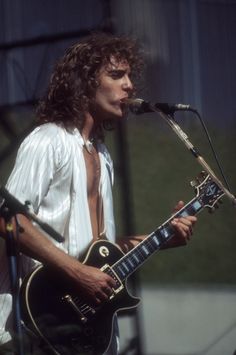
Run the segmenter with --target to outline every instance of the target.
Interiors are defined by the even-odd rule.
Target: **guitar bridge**
[[[73,300],[71,296],[69,295],[64,295],[66,296],[62,297],[62,300],[67,302],[73,309],[77,314],[79,317],[81,322],[84,324],[88,321],[88,319],[83,313]],[[84,310],[90,313],[94,314],[95,312],[96,311],[86,304],[81,305],[83,306]]]
[[[119,293],[124,287],[124,286],[117,274],[114,271],[110,266],[109,264],[105,264],[101,269],[101,270],[109,275],[115,280],[116,284],[115,288],[113,288],[113,292],[109,298],[110,300],[115,297],[115,295]]]

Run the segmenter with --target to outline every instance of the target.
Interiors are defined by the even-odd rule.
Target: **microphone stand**
[[[3,199],[2,205],[1,203],[0,206],[0,212],[5,208],[9,209],[12,213],[12,215],[18,214],[22,214],[26,215],[29,219],[34,221],[35,222],[48,234],[54,239],[59,242],[63,242],[64,238],[50,226],[47,224],[43,222],[29,209],[30,203],[29,201],[26,201],[24,205],[11,194],[8,191],[5,187],[1,186],[0,187],[0,195]]]
[[[14,216],[19,213],[26,215],[29,219],[33,220],[47,233],[56,240],[60,242],[64,242],[64,238],[52,228],[48,225],[39,220],[33,213],[29,211],[29,203],[22,204],[3,187],[0,187],[0,197],[2,197],[2,201],[0,205],[0,214],[4,219],[5,223],[6,237],[6,249],[9,263],[9,270],[11,287],[12,297],[12,307],[14,330],[13,338],[14,348],[14,352],[18,355],[24,355],[23,332],[22,327],[19,296],[20,289],[19,280],[18,257],[19,253],[13,231],[13,225],[11,221]]]
[[[160,110],[151,106],[154,111],[159,113],[160,115],[167,123],[190,151],[197,160],[198,162],[203,168],[211,177],[214,182],[220,187],[225,194],[232,202],[235,207],[236,205],[236,198],[223,184],[218,178],[210,167],[198,151],[193,145],[188,138],[186,134],[177,123],[174,119],[171,114],[167,114]]]
[[[13,226],[11,220],[13,216],[10,211],[6,209],[2,215],[5,221],[6,237],[6,249],[8,260],[10,280],[12,297],[12,301],[13,327],[14,332],[13,336],[14,350],[18,355],[24,355],[23,334],[22,328],[20,307],[19,296],[19,281],[18,258],[18,252],[16,242],[14,238],[13,230]]]

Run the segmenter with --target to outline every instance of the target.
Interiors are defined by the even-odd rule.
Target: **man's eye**
[[[120,71],[112,71],[111,73],[110,71],[110,76],[115,79],[122,78],[122,75],[123,77],[124,73]]]

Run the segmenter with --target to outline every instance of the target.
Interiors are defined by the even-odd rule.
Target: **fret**
[[[132,268],[136,267],[135,266],[131,260],[131,258],[128,258],[127,260],[131,267]]]
[[[148,249],[148,253],[153,253],[156,249],[156,245],[151,238],[146,238],[148,239],[144,240],[145,247]]]
[[[194,202],[193,204],[192,202],[192,207],[195,211],[195,214],[203,208],[202,204],[199,202],[200,201],[196,199]]]
[[[141,243],[140,242],[139,254],[140,254],[142,258],[142,262],[144,260],[146,260],[147,256],[150,254],[146,246],[144,245],[148,242],[146,240],[144,241]]]
[[[171,225],[167,225],[167,226],[164,225],[160,227],[159,230],[160,233],[162,237],[162,241],[164,242],[169,239],[169,238],[173,233],[173,227]]]
[[[178,212],[177,213],[177,217],[185,217],[190,215],[194,215],[203,208],[202,204],[200,203],[198,199],[193,199],[188,205],[183,208],[185,209],[183,209]]]
[[[160,246],[160,242],[156,234],[154,233],[152,237],[152,239],[154,242],[157,248],[158,247]]]
[[[143,243],[142,241],[136,248],[135,255],[135,257],[139,260],[139,264],[140,263],[144,262],[142,261],[145,260],[145,254],[142,252],[141,247]],[[128,257],[128,255],[125,256]]]
[[[181,217],[186,217],[190,215],[187,211],[184,211],[178,215]]]
[[[130,270],[124,261],[123,260],[122,265],[127,272],[131,271]]]
[[[125,278],[126,277],[126,273],[125,273],[120,265],[118,265],[117,270],[114,270],[119,274],[117,275],[121,278]]]
[[[143,246],[142,244],[142,250],[146,253],[144,254],[149,255],[149,251],[144,244]]]
[[[134,259],[137,263],[138,265],[140,262],[140,261],[136,254],[136,252],[133,252],[131,256],[133,256]]]

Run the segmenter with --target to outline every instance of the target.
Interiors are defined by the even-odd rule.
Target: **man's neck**
[[[82,136],[85,141],[89,140],[93,138],[94,123],[94,119],[90,113],[86,113],[85,116],[84,126],[83,127],[81,133]]]
[[[85,142],[88,141],[98,142],[99,140],[100,142],[104,141],[104,135],[102,123],[99,121],[97,115],[95,120],[94,116],[95,117],[96,116],[89,112],[88,112],[86,113],[85,114],[85,118],[83,127],[81,131],[80,132]]]

